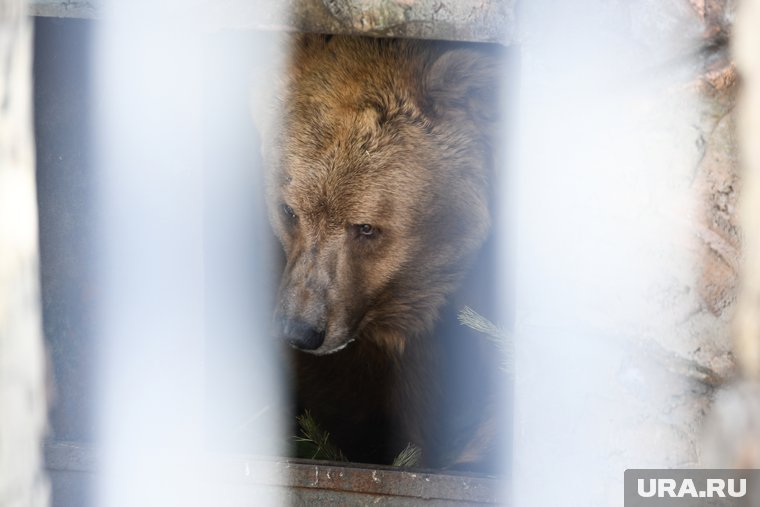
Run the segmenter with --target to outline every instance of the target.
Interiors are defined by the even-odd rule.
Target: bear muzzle
[[[283,339],[289,344],[297,349],[312,351],[317,349],[323,344],[326,334],[324,330],[320,330],[304,321],[297,318],[281,318],[281,331]]]

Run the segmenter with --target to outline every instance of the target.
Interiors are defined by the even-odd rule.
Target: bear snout
[[[316,350],[323,344],[326,334],[324,330],[319,330],[313,326],[302,320],[297,318],[283,318],[281,322],[282,331],[282,335],[285,341],[292,346],[302,350]]]

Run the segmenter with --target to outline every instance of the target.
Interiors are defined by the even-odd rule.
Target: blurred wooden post
[[[48,504],[48,485],[42,470],[41,442],[46,426],[45,362],[41,328],[38,267],[38,236],[31,92],[32,35],[31,18],[27,17],[26,0],[0,0],[0,142],[0,504],[4,507],[43,506]]]

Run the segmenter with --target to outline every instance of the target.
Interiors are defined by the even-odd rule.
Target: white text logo
[[[690,498],[743,497],[746,493],[746,479],[706,479],[706,488],[703,490],[698,490],[692,479],[684,479],[680,484],[674,479],[644,479],[638,478],[638,492],[639,496],[648,498],[657,496],[661,498],[665,497],[678,498],[692,497]]]

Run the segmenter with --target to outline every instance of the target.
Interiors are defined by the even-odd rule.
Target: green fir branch
[[[461,324],[466,326],[485,335],[488,340],[495,345],[503,357],[501,369],[508,374],[512,375],[513,369],[513,359],[512,338],[510,334],[503,330],[468,306],[466,306],[458,313],[458,319]]]
[[[422,455],[422,450],[410,442],[396,457],[392,463],[392,466],[405,468],[416,467],[420,467]]]
[[[301,435],[294,438],[297,445],[297,455],[304,458],[342,462],[348,461],[341,451],[331,442],[329,433],[321,429],[321,428],[308,410],[296,418],[301,431]]]

